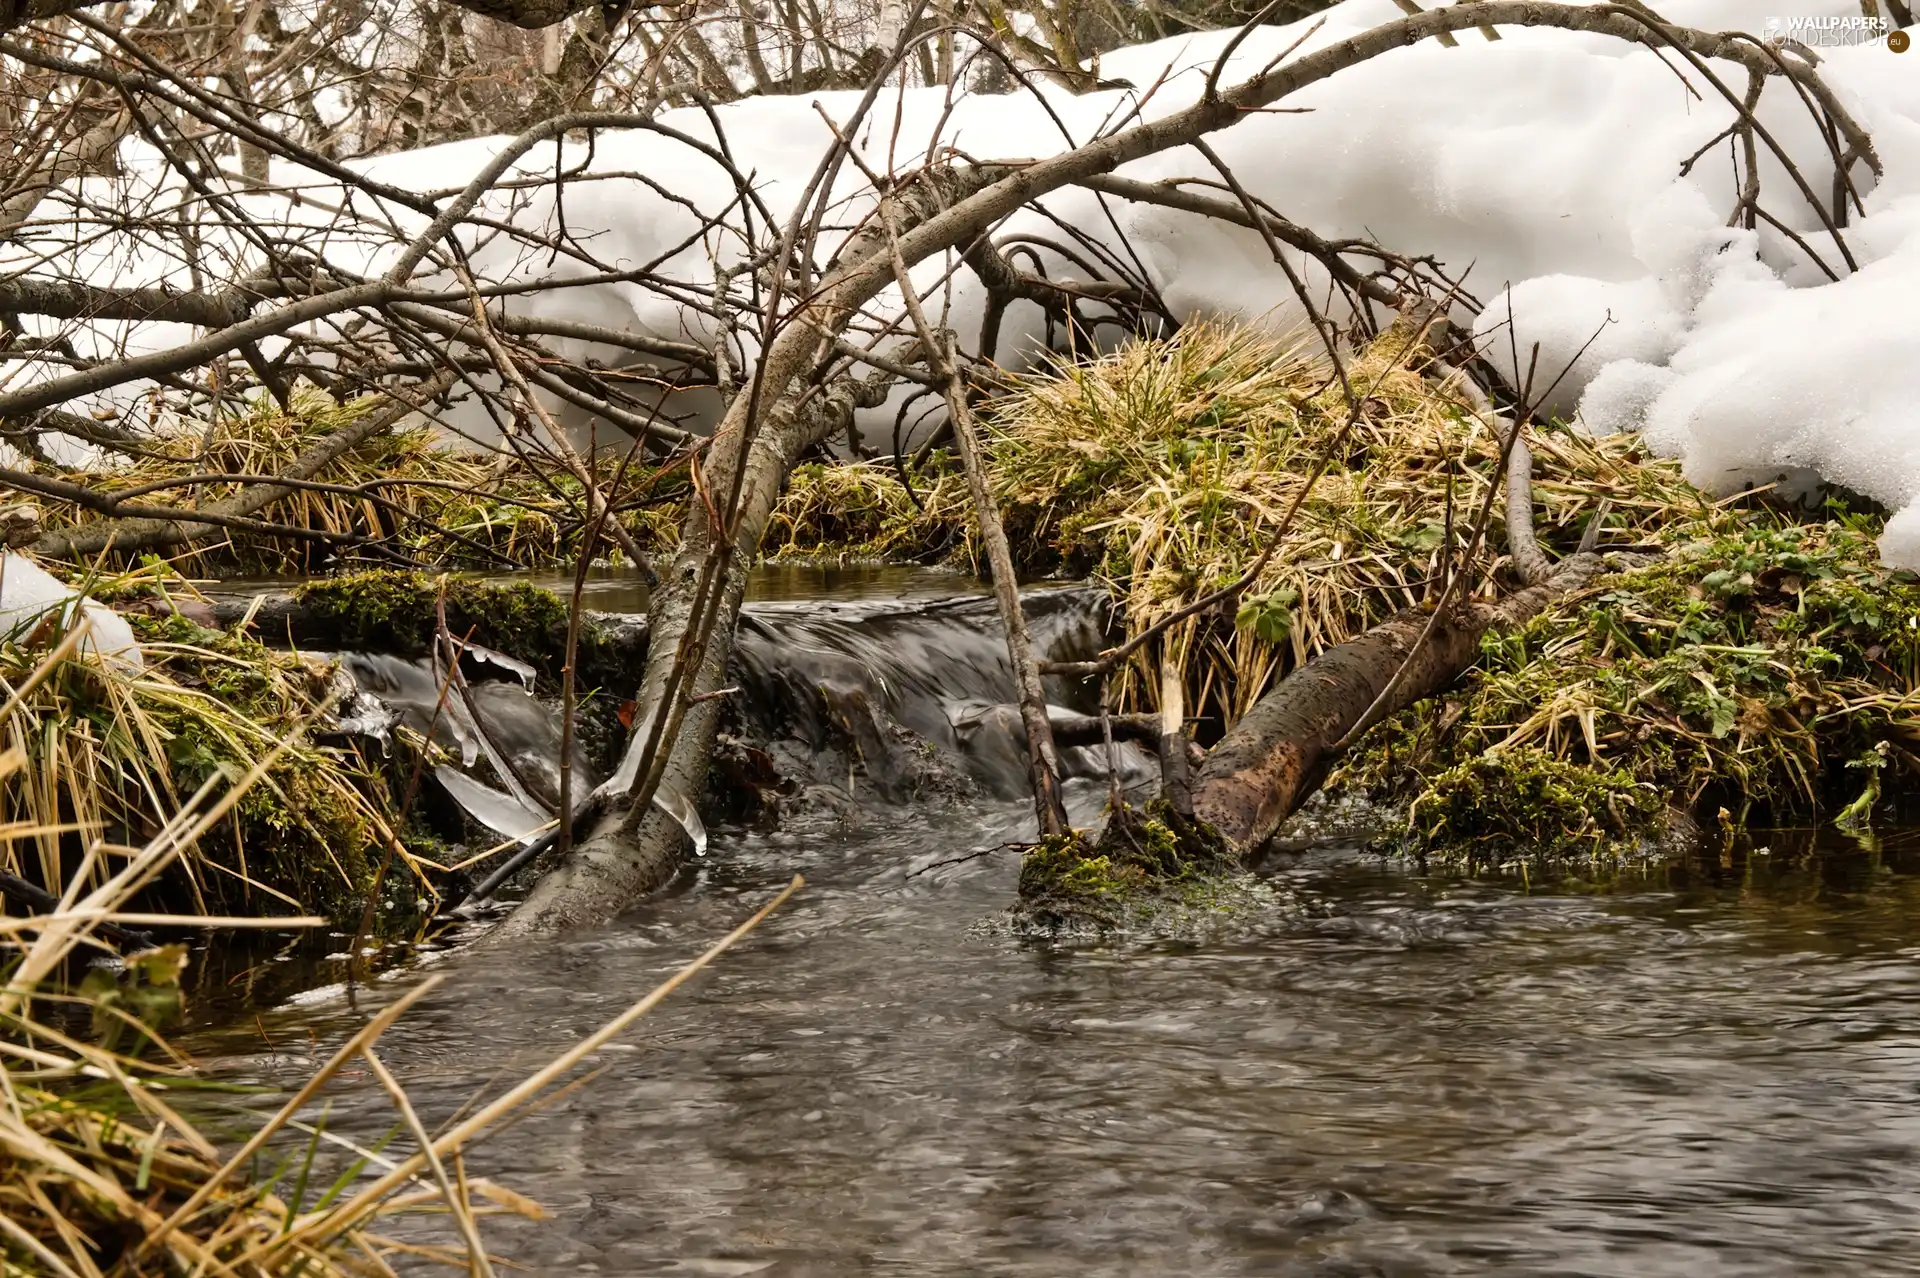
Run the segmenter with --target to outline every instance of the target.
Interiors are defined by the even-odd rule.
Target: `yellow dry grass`
[[[553,1098],[584,1060],[756,926],[800,881],[615,1019],[528,1077],[437,1130],[430,1129],[375,1049],[381,1035],[441,982],[430,976],[372,1017],[237,1148],[225,1152],[195,1126],[181,1100],[193,1068],[139,1021],[178,984],[187,951],[176,944],[128,957],[122,977],[85,985],[97,1025],[134,1029],[139,1050],[115,1051],[121,1033],[93,1040],[74,1026],[60,978],[100,947],[96,937],[107,926],[244,926],[248,920],[128,913],[132,899],[220,824],[304,739],[297,729],[264,746],[250,766],[211,777],[143,845],[117,846],[95,838],[84,854],[104,876],[74,875],[54,909],[30,917],[0,915],[0,951],[9,959],[0,991],[0,1267],[8,1274],[73,1278],[189,1273],[210,1278],[326,1278],[393,1274],[395,1262],[429,1260],[485,1278],[496,1273],[480,1229],[485,1216],[506,1212],[536,1218],[543,1214],[532,1199],[467,1172],[467,1152],[515,1113]],[[362,1148],[312,1122],[312,1106],[358,1059],[393,1106],[397,1147]],[[28,682],[53,683],[62,664],[99,664],[69,642],[50,652]],[[386,1232],[396,1216],[422,1214],[441,1220],[439,1238],[399,1240]],[[345,1168],[320,1169],[316,1157],[322,1134],[353,1152]],[[35,770],[24,751],[0,752],[0,780]],[[0,830],[10,846],[45,833],[17,822]],[[324,923],[304,918],[272,920],[276,928]]]
[[[373,434],[313,476],[313,481],[357,492],[294,490],[248,517],[262,522],[348,536],[392,538],[393,547],[426,563],[537,567],[562,562],[567,548],[565,494],[579,490],[571,476],[554,479],[551,488],[517,461],[457,447],[424,423]],[[49,477],[110,494],[200,475],[277,476],[311,446],[385,404],[384,395],[367,395],[343,404],[312,388],[297,391],[285,412],[267,397],[205,422],[192,422],[154,436],[148,454],[103,469],[51,473]],[[199,576],[269,575],[310,569],[318,542],[300,537],[231,530],[204,538],[172,556],[180,571]],[[62,531],[96,524],[98,515],[77,503],[33,493],[0,489],[0,499],[37,504],[45,531]],[[241,483],[213,482],[154,490],[139,500],[183,509],[215,505],[244,491]]]
[[[1187,675],[1186,710],[1230,725],[1290,668],[1426,596],[1439,564],[1451,506],[1457,560],[1501,448],[1493,430],[1427,374],[1428,355],[1395,327],[1350,360],[1350,378],[1366,409],[1343,440],[1349,406],[1311,335],[1277,338],[1240,326],[1196,322],[1168,341],[1139,341],[1103,358],[1058,366],[1028,377],[986,412],[993,484],[1017,555],[1031,571],[1091,574],[1110,585],[1131,633],[1238,579],[1257,559],[1324,455],[1332,454],[1273,557],[1232,616],[1195,617],[1167,633],[1168,654]],[[936,472],[918,480],[919,506],[909,500],[891,466],[865,465],[803,468],[784,497],[767,544],[781,554],[838,557],[972,555],[972,512],[957,472]],[[1608,541],[1634,541],[1680,511],[1698,511],[1702,500],[1671,463],[1647,458],[1634,439],[1589,437],[1556,428],[1534,432],[1536,521],[1544,544],[1568,548],[1603,497],[1612,503]],[[1121,676],[1124,701],[1137,709],[1157,704],[1157,652],[1147,650]],[[1498,528],[1471,572],[1484,583],[1497,568]]]
[[[1494,430],[1424,373],[1428,356],[1396,326],[1351,360],[1348,376],[1365,409],[1343,440],[1349,405],[1312,338],[1277,340],[1243,328],[1196,323],[1166,343],[1136,343],[1110,357],[1031,378],[995,412],[995,472],[1009,520],[1068,560],[1088,561],[1123,600],[1129,629],[1137,630],[1238,579],[1254,563],[1305,486],[1313,485],[1273,558],[1245,595],[1236,624],[1196,617],[1168,633],[1171,656],[1188,677],[1187,705],[1233,723],[1288,669],[1428,595],[1451,523],[1457,560],[1496,466],[1501,444]],[[1617,529],[1650,525],[1700,501],[1670,463],[1646,460],[1638,443],[1556,430],[1534,437],[1536,515],[1543,541],[1571,541],[1602,498],[1612,501]],[[1140,701],[1154,696],[1144,653],[1126,691]],[[1490,551],[1469,569],[1485,580],[1496,566]]]
[[[171,862],[156,888],[157,897],[203,912],[265,909],[343,914],[364,898],[376,864],[390,848],[419,896],[431,895],[426,864],[401,845],[390,825],[393,807],[377,769],[352,745],[323,745],[303,729],[326,699],[330,668],[295,654],[272,651],[244,635],[203,630],[179,617],[139,622],[145,662],[139,669],[82,658],[72,646],[85,615],[68,606],[25,635],[0,636],[0,750],[16,751],[23,765],[0,781],[0,829],[19,831],[0,856],[0,870],[16,873],[53,891],[92,890],[110,874],[110,862],[80,854],[86,846],[138,844],[156,834],[199,786],[273,752],[276,762],[236,804],[223,825]],[[114,579],[121,590],[160,579],[152,571]]]

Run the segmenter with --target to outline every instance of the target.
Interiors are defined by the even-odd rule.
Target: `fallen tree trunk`
[[[1376,721],[1446,689],[1474,663],[1487,631],[1525,621],[1563,594],[1582,586],[1600,564],[1588,541],[1543,582],[1527,586],[1496,603],[1441,604],[1405,610],[1299,667],[1256,704],[1206,756],[1193,780],[1191,814],[1181,811],[1171,796],[1136,811],[1117,798],[1105,829],[1092,838],[1043,839],[1026,850],[1022,860],[1016,918],[1045,931],[1126,925],[1137,902],[1150,913],[1168,896],[1180,900],[1195,879],[1232,873],[1272,838],[1284,820],[1317,789],[1332,763]]]
[[[1390,715],[1444,690],[1473,664],[1486,631],[1524,622],[1560,596],[1583,585],[1599,567],[1599,556],[1585,548],[1562,563],[1547,581],[1523,589],[1496,603],[1468,603],[1448,608],[1437,620],[1426,609],[1410,609],[1331,649],[1299,668],[1263,699],[1208,753],[1195,781],[1194,813],[1243,854],[1257,850],[1319,785],[1342,743],[1390,686],[1394,690],[1380,711]]]
[[[1523,588],[1494,603],[1455,601],[1452,569],[1436,605],[1405,610],[1307,662],[1266,696],[1209,752],[1196,779],[1192,814],[1241,854],[1257,851],[1319,786],[1333,762],[1373,725],[1447,688],[1476,661],[1485,632],[1525,622],[1561,595],[1581,587],[1601,565],[1593,548],[1605,516],[1606,502],[1594,516],[1577,551],[1555,567],[1540,549],[1533,527],[1532,453],[1524,438],[1529,411],[1512,418],[1495,413],[1483,392],[1465,377],[1456,377],[1476,413],[1493,426],[1505,442],[1505,524],[1509,555]],[[1493,498],[1491,490],[1470,544],[1478,546]],[[1443,378],[1455,372],[1442,364]]]

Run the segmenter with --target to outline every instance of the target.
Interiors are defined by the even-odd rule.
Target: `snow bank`
[[[1891,562],[1920,568],[1920,428],[1899,383],[1920,355],[1920,57],[1875,46],[1823,51],[1825,75],[1877,141],[1885,176],[1854,168],[1867,208],[1844,232],[1861,269],[1853,274],[1772,155],[1762,161],[1763,203],[1844,279],[1836,283],[1780,229],[1727,229],[1737,184],[1725,141],[1680,176],[1680,169],[1734,117],[1716,90],[1647,50],[1596,36],[1508,28],[1497,44],[1466,31],[1452,50],[1430,41],[1359,66],[1288,100],[1306,114],[1254,114],[1212,141],[1253,195],[1328,237],[1367,236],[1401,252],[1439,257],[1483,303],[1475,331],[1518,379],[1539,347],[1537,390],[1557,381],[1549,406],[1595,430],[1639,430],[1709,489],[1814,476],[1862,491],[1898,510],[1882,545]],[[557,197],[550,182],[493,196],[488,215],[548,235],[561,251],[475,230],[468,238],[475,272],[484,282],[554,280],[644,265],[700,296],[747,251],[741,212],[704,231],[698,214],[736,203],[735,183],[721,166],[670,136],[614,132],[560,153],[580,170]],[[1054,194],[1001,227],[1002,238],[1029,237],[1048,271],[1069,279],[1085,272],[1043,241],[1066,242],[1144,275],[1176,314],[1234,315],[1283,329],[1299,323],[1300,306],[1256,233],[1077,190]],[[947,102],[941,90],[890,95],[855,140],[871,168],[906,167],[947,147],[980,158],[1040,157],[1087,140],[1141,102],[1142,91],[1123,89],[1075,97],[1061,91]],[[746,100],[717,109],[729,150],[775,218],[784,219],[832,137],[819,113],[846,121],[856,94]],[[354,195],[351,223],[331,225],[326,183],[285,168],[275,181],[309,187],[306,204],[248,195],[255,208],[301,230],[308,247],[358,271],[380,270],[421,219]],[[650,284],[615,282],[522,295],[513,311],[710,344],[717,337],[709,317]],[[1151,119],[1191,103],[1230,35],[1209,32],[1104,55],[1100,73],[1153,89],[1140,112]],[[1348,0],[1315,20],[1257,32],[1238,48],[1225,80],[1258,70],[1306,34],[1303,54],[1400,16],[1393,0]],[[455,188],[498,151],[499,138],[368,161],[369,173],[416,190]],[[1833,174],[1824,143],[1789,87],[1772,84],[1759,115],[1824,197]],[[185,284],[187,267],[167,254],[108,244],[74,249],[66,266],[93,277]],[[977,333],[984,300],[976,280],[935,260],[917,275],[964,339]],[[1749,0],[1670,0],[1660,7],[1673,20],[1710,29],[1757,27],[1766,15]],[[1012,307],[995,356],[1015,365],[1038,358],[1045,334],[1036,307]],[[1182,149],[1128,165],[1123,175],[1148,180],[1217,178],[1201,155]],[[872,206],[856,166],[845,168],[833,221],[846,225]],[[1774,0],[1781,16],[1857,16],[1858,0]],[[99,326],[96,338],[155,348],[180,337],[152,326]],[[694,139],[717,140],[707,113],[684,110],[661,119]],[[617,363],[630,357],[615,347],[555,339],[562,354]],[[553,173],[554,147],[543,144],[516,171],[529,180]],[[891,434],[894,404],[862,418],[869,440]],[[214,236],[209,251],[244,270],[246,246]],[[1314,263],[1295,263],[1317,291],[1327,283]],[[898,297],[883,297],[872,310],[883,321],[898,311]],[[1720,77],[1738,91],[1745,72],[1721,64]]]

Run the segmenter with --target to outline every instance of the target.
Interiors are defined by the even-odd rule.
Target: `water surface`
[[[747,599],[760,602],[885,599],[903,601],[983,592],[983,585],[972,575],[953,569],[928,566],[872,563],[834,564],[765,563],[754,566],[749,576]],[[583,587],[583,600],[588,608],[611,612],[637,613],[646,611],[650,598],[644,577],[630,569],[590,568]],[[567,571],[518,573],[488,579],[503,582],[524,582],[570,597],[575,575]]]
[[[800,871],[810,884],[789,907],[600,1057],[598,1079],[483,1146],[469,1166],[537,1196],[557,1218],[499,1227],[500,1252],[537,1274],[1001,1275],[1840,1275],[1920,1272],[1920,876],[1920,837],[1890,836],[1882,846],[1780,834],[1765,853],[1675,866],[1604,885],[1424,875],[1344,848],[1283,857],[1270,871],[1289,903],[1249,927],[1199,943],[1050,947],[982,935],[975,925],[1011,899],[1014,856],[991,850],[1023,825],[1013,806],[720,838],[702,870],[616,926],[588,936],[448,956],[448,982],[385,1039],[382,1050],[431,1122],[530,1070],[622,1009]],[[308,1033],[324,1049],[418,973],[411,970],[347,1005],[338,997],[282,1009],[200,1045],[231,1076],[292,1085],[308,1065]],[[392,1125],[382,1097],[362,1081],[339,1093],[330,1124],[369,1141]]]
[[[889,600],[908,601],[984,593],[985,586],[973,575],[951,568],[905,564],[861,563],[763,563],[752,568],[746,598],[758,602]],[[583,600],[587,608],[606,612],[636,614],[648,611],[650,595],[644,575],[630,568],[590,567],[583,585]],[[570,598],[575,574],[570,570],[470,574],[487,582],[501,584],[526,583]],[[287,575],[270,577],[236,578],[201,583],[202,587],[227,596],[281,592],[312,578]]]

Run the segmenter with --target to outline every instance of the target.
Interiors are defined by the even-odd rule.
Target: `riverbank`
[[[477,1211],[537,1213],[528,1200],[482,1177],[448,1180],[438,1158],[459,1152],[460,1139],[444,1137],[432,1155],[396,1162],[366,1149],[343,1170],[317,1157],[325,1125],[300,1116],[298,1100],[237,1136],[229,1129],[210,1131],[181,1112],[206,1080],[165,1037],[182,1017],[191,948],[179,939],[158,945],[144,929],[166,927],[170,935],[264,925],[281,933],[322,926],[326,918],[282,916],[271,920],[213,915],[204,899],[154,913],[149,885],[159,882],[215,892],[219,869],[245,879],[244,831],[272,811],[281,821],[315,819],[302,810],[335,762],[315,754],[302,722],[269,724],[260,687],[248,688],[253,739],[221,742],[246,756],[212,761],[205,782],[183,798],[158,788],[147,800],[171,805],[156,829],[146,829],[129,803],[127,769],[149,765],[137,780],[165,782],[131,742],[112,755],[88,730],[140,734],[150,750],[163,743],[212,750],[213,735],[241,723],[216,697],[157,674],[167,643],[146,645],[151,664],[140,674],[76,657],[75,631],[36,666],[7,680],[18,689],[5,708],[15,744],[0,757],[9,803],[35,788],[55,812],[64,799],[79,822],[39,822],[19,814],[4,824],[5,893],[14,909],[0,919],[6,978],[0,999],[0,1268],[24,1275],[190,1272],[216,1278],[298,1273],[330,1278],[392,1272],[381,1257],[396,1252],[380,1231],[393,1216],[426,1209],[459,1222],[471,1240]],[[372,1054],[372,1043],[431,982],[378,1015],[333,1059],[316,1063],[301,1095],[318,1093],[358,1053],[390,1085],[395,1105],[425,1137],[403,1093]],[[276,657],[233,650],[223,637],[204,657],[251,680],[286,674]],[[57,897],[12,874],[36,854]],[[62,753],[51,760],[21,746],[23,724]],[[205,845],[231,830],[240,870]],[[373,1164],[403,1172],[384,1185],[358,1183]],[[104,771],[70,776],[57,769],[91,764]],[[64,884],[62,852],[80,854]],[[120,717],[108,724],[98,716],[113,701]],[[412,1177],[430,1163],[436,1186]],[[108,832],[72,846],[89,828]]]
[[[1878,515],[1710,500],[1629,437],[1597,439],[1554,426],[1532,434],[1533,490],[1542,545],[1564,555],[1603,510],[1604,573],[1515,631],[1488,636],[1478,661],[1451,689],[1378,725],[1326,780],[1328,802],[1394,815],[1381,836],[1400,852],[1463,859],[1628,857],[1656,851],[1678,828],[1834,819],[1859,825],[1919,767],[1920,731],[1905,706],[1920,677],[1920,588],[1877,565]],[[1466,559],[1471,521],[1497,471],[1500,445],[1490,422],[1454,397],[1422,349],[1390,329],[1348,371],[1367,408],[1349,428],[1346,401],[1309,350],[1238,330],[1196,324],[1168,343],[1144,343],[1031,380],[987,408],[989,465],[1017,556],[1028,573],[1090,576],[1115,603],[1111,641],[1133,634],[1261,566],[1234,606],[1185,619],[1114,672],[1106,696],[1117,714],[1159,712],[1163,660],[1181,675],[1184,708],[1201,745],[1215,740],[1293,669],[1396,611],[1430,600],[1449,569],[1481,598],[1513,588],[1512,566],[1495,532]],[[315,581],[281,596],[169,611],[189,590],[152,570],[93,588],[134,611],[153,668],[103,699],[132,722],[97,735],[102,766],[80,759],[64,776],[129,776],[152,810],[103,812],[93,825],[130,831],[158,820],[158,804],[253,751],[252,733],[284,731],[319,712],[331,675],[262,643],[424,658],[441,634],[525,662],[535,691],[552,698],[566,657],[567,600],[532,587],[383,571]],[[357,918],[380,881],[379,922],[422,918],[471,830],[422,822],[421,776],[450,757],[403,733],[370,755],[366,740],[308,741],[298,766],[241,811],[230,850],[179,895],[218,907],[268,904]],[[952,462],[936,451],[907,487],[892,465],[818,462],[797,472],[776,513],[767,548],[776,561],[825,563],[882,558],[975,568],[971,508]],[[850,688],[817,705],[746,709],[809,724],[776,763],[765,739],[731,738],[704,805],[711,812],[767,821],[834,769],[858,779],[843,802],[888,802],[919,790],[908,739],[956,745],[944,710],[904,713],[881,688]],[[644,620],[594,615],[581,626],[576,665],[591,738],[605,755],[645,653]],[[56,683],[39,742],[91,742],[56,726],[94,705]],[[1009,701],[985,669],[924,695]],[[1060,677],[1052,694],[1091,708],[1100,688]],[[797,696],[768,674],[767,697]],[[830,664],[808,679],[852,679]],[[648,545],[669,547],[660,517]]]
[[[1884,520],[1836,501],[1814,511],[1773,502],[1763,490],[1731,501],[1710,499],[1631,437],[1596,438],[1552,426],[1530,435],[1539,538],[1551,553],[1568,554],[1603,507],[1603,573],[1517,630],[1487,637],[1480,659],[1452,689],[1377,726],[1327,781],[1325,797],[1405,814],[1387,841],[1402,852],[1463,859],[1624,857],[1653,851],[1689,826],[1834,819],[1870,822],[1874,804],[1920,777],[1920,726],[1908,704],[1920,681],[1920,594],[1912,574],[1881,568],[1875,543]],[[1185,620],[1113,675],[1115,710],[1159,712],[1161,660],[1182,672],[1184,707],[1202,741],[1216,739],[1290,671],[1398,610],[1432,600],[1443,565],[1464,576],[1470,594],[1492,598],[1516,585],[1498,537],[1463,566],[1470,522],[1496,472],[1500,443],[1489,423],[1436,382],[1426,356],[1389,331],[1350,370],[1369,410],[1348,432],[1344,399],[1308,354],[1244,332],[1195,325],[1168,344],[1140,345],[1026,385],[990,416],[991,471],[1016,553],[1028,570],[1090,573],[1114,595],[1131,635],[1239,578],[1260,556],[1298,498],[1296,518],[1234,610]],[[953,471],[936,471],[912,496],[887,468],[868,464],[801,471],[776,523],[784,554],[831,558],[883,552],[971,562],[971,515]]]

